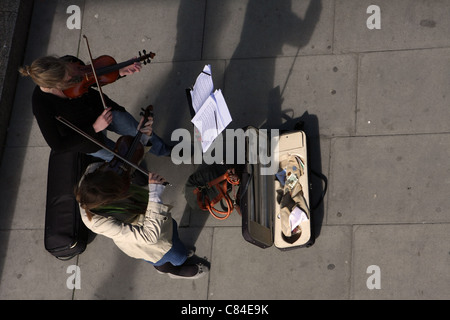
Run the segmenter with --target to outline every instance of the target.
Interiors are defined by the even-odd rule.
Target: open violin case
[[[299,247],[309,247],[315,243],[313,224],[313,215],[310,202],[310,194],[311,188],[309,180],[310,174],[310,168],[307,137],[304,131],[298,130],[280,134],[278,139],[278,150],[272,146],[271,149],[278,153],[278,163],[275,174],[268,174],[261,171],[268,165],[264,165],[259,161],[252,161],[249,152],[251,147],[247,138],[246,145],[246,160],[241,177],[241,183],[239,191],[239,204],[242,216],[242,232],[244,239],[253,244],[262,248],[267,248],[273,245],[282,250]],[[281,208],[280,203],[283,195],[289,191],[298,209],[291,211],[286,208]],[[258,141],[265,139],[273,144],[274,140],[266,136],[266,131],[250,128],[258,131]],[[268,152],[260,148],[258,152]]]

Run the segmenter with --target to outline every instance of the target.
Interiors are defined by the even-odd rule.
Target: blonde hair
[[[46,88],[55,88],[63,90],[68,88],[71,85],[65,81],[66,74],[69,72],[70,74],[70,63],[62,60],[57,57],[53,56],[47,56],[39,58],[32,62],[31,66],[24,66],[19,68],[19,73],[23,76],[30,76],[32,79],[38,86]]]

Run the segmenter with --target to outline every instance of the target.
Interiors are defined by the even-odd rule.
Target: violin
[[[104,170],[110,170],[115,172],[120,175],[125,175],[130,177],[135,168],[122,160],[124,158],[133,163],[137,165],[140,163],[144,156],[144,146],[140,141],[142,134],[138,127],[138,132],[135,137],[129,136],[121,136],[116,142],[114,150],[121,158],[116,156],[109,162],[105,163]],[[153,116],[153,106],[149,105],[141,114],[143,118],[143,125],[149,116]]]
[[[119,77],[119,70],[134,63],[143,61],[145,66],[149,62],[155,57],[155,53],[151,52],[147,54],[146,50],[143,50],[143,56],[139,50],[139,57],[135,58],[119,63],[112,57],[108,55],[104,55],[92,60],[92,63],[88,65],[83,65],[79,62],[73,63],[71,64],[72,68],[72,82],[75,82],[75,85],[64,90],[63,93],[69,98],[78,98],[87,92],[91,86],[97,83],[96,76],[97,76],[99,85],[102,86],[115,82]],[[93,71],[92,64],[94,66],[96,77]]]

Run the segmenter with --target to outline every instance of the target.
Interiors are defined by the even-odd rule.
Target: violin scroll
[[[154,117],[153,110],[153,105],[149,105],[146,109],[142,108],[141,109],[140,116],[144,118],[145,119],[147,119],[149,117]]]
[[[139,53],[139,61],[143,61],[144,65],[148,64],[146,63],[151,63],[151,60],[149,59],[153,59],[155,57],[155,53],[151,52],[148,54],[147,55],[145,48],[143,51],[144,56],[143,57],[140,50]]]

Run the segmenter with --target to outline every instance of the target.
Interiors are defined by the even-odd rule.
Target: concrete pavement
[[[261,249],[245,241],[241,234],[241,219],[235,212],[227,221],[220,221],[190,208],[184,198],[183,187],[196,165],[174,165],[169,160],[150,156],[146,159],[149,169],[162,173],[175,186],[164,195],[164,201],[174,206],[173,216],[179,222],[181,239],[197,248],[197,255],[211,262],[210,276],[194,281],[178,281],[159,274],[146,263],[127,257],[107,238],[97,236],[84,253],[69,261],[59,261],[45,251],[43,240],[48,157],[49,151],[31,112],[31,94],[34,87],[30,79],[18,78],[0,171],[0,299],[186,299],[190,300],[247,299],[263,300],[295,299],[450,299],[450,121],[450,41],[448,37],[450,6],[447,0],[321,0],[302,1],[210,0],[106,0],[35,1],[24,55],[24,63],[29,64],[39,56],[73,54],[86,61],[87,55],[82,35],[88,36],[93,56],[108,54],[120,61],[128,60],[143,49],[157,53],[154,61],[139,73],[104,87],[104,92],[137,116],[141,107],[155,104],[155,131],[169,142],[172,131],[180,127],[192,130],[184,89],[191,85],[205,64],[211,64],[215,86],[222,89],[233,119],[230,129],[249,125],[272,128],[286,125],[286,118],[305,120],[312,147],[312,167],[328,177],[328,190],[324,203],[315,213],[316,242],[312,247],[281,251],[274,247]],[[71,4],[81,9],[80,29],[69,29],[66,23],[71,14],[65,11]],[[369,29],[365,22],[375,13],[366,11],[374,3],[380,8],[381,29]],[[68,266],[77,265],[80,271],[80,288],[70,288]],[[1,13],[13,10],[1,8]]]

